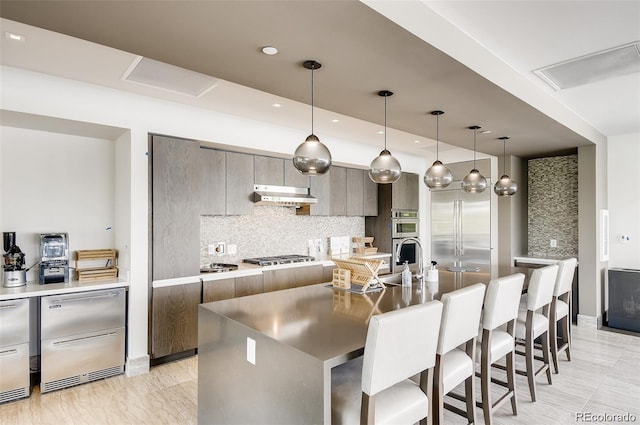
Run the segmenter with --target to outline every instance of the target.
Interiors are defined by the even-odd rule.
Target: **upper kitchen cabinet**
[[[226,210],[225,199],[226,195],[225,191],[226,181],[226,159],[225,152],[206,148],[201,148],[199,158],[199,167],[201,182],[201,205],[200,214],[205,215],[224,215]]]
[[[363,205],[363,212],[364,216],[378,216],[378,185],[369,178],[368,171],[364,170],[363,173],[364,186]]]
[[[343,167],[332,166],[329,174],[330,190],[330,215],[335,216],[343,216],[347,215],[347,169]]]
[[[310,205],[310,215],[323,216],[327,216],[331,215],[330,205],[331,199],[330,180],[330,176],[333,171],[333,166],[329,171],[323,175],[310,177],[309,182],[310,194],[316,198],[318,203]]]
[[[276,158],[256,155],[254,158],[255,184],[264,185],[284,186],[284,160],[280,158]]]
[[[388,186],[392,186],[391,191],[391,208],[394,209],[415,210],[419,210],[419,176],[416,174],[402,172],[399,180]]]
[[[226,215],[245,215],[253,213],[253,188],[255,179],[254,170],[254,155],[231,152],[226,152]]]
[[[351,216],[364,216],[364,171],[357,169],[346,169],[346,215]]]
[[[306,188],[310,187],[310,176],[301,174],[295,167],[291,159],[285,159],[284,162],[284,181],[285,186],[301,187]]]
[[[193,164],[198,164],[200,152],[199,142],[154,135],[150,139],[151,147],[152,179],[152,279],[156,280],[199,275],[199,248],[200,236],[201,178],[198,167]]]

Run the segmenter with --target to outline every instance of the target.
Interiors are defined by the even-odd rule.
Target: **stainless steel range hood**
[[[309,188],[304,188],[284,186],[254,185],[254,203],[257,205],[295,206],[296,207],[304,205],[313,204],[317,204],[317,198],[310,195]]]

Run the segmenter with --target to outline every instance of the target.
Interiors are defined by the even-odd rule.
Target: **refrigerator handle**
[[[460,255],[459,250],[460,252],[459,237],[459,230],[458,226],[459,220],[459,209],[458,200],[454,200],[454,227],[453,225],[454,231],[454,256],[457,257]]]
[[[458,222],[459,230],[458,234],[459,242],[459,246],[460,256],[462,257],[464,256],[463,239],[462,241],[463,235],[463,222],[462,218],[463,200],[459,200],[458,215],[459,213]]]

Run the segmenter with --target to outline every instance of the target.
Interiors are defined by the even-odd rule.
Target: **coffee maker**
[[[49,233],[40,235],[40,266],[39,283],[41,284],[69,282],[68,233]]]
[[[25,259],[25,255],[16,244],[16,232],[3,232],[3,246],[5,253],[3,256],[4,261],[3,268],[3,287],[18,287],[26,284],[26,270],[24,269]]]

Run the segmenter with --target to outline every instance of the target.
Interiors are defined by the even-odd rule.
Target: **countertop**
[[[519,256],[513,257],[514,265],[516,261],[524,263],[537,264],[544,264],[546,265],[555,264],[559,261],[571,258],[577,258],[577,256],[542,256],[528,255],[526,256]]]
[[[352,253],[350,254],[318,256],[315,261],[264,266],[242,263],[238,264],[238,269],[233,271],[212,273],[203,273],[199,275],[178,278],[158,280],[152,282],[152,287],[157,288],[173,286],[183,284],[193,283],[195,279],[201,279],[206,282],[232,278],[251,276],[260,274],[265,271],[290,268],[318,265],[327,266],[334,266],[335,264],[331,258],[344,259],[351,257],[363,258],[380,259],[390,258],[392,254],[388,253],[362,254]]]
[[[40,285],[38,282],[29,282],[25,285],[12,288],[0,287],[0,301],[5,300],[64,294],[115,288],[128,287],[129,283],[127,280],[120,278],[86,282],[80,282],[76,280],[71,280],[66,283],[53,283]]]

